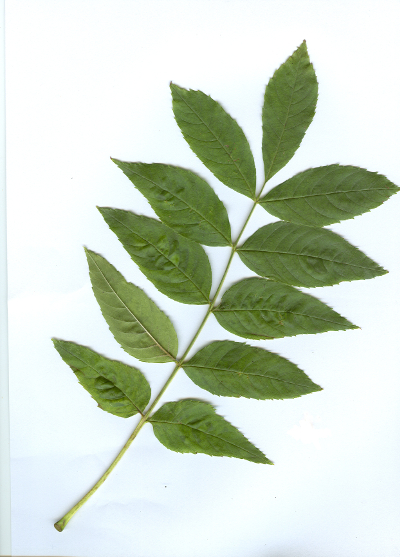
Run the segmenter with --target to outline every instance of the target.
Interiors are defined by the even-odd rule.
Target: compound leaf
[[[259,275],[294,286],[313,287],[334,285],[344,281],[350,281],[360,279],[369,279],[388,272],[337,234],[325,229],[279,221],[265,226],[256,231],[238,250],[239,256],[248,267]]]
[[[54,345],[62,358],[72,369],[81,384],[91,395],[101,409],[119,417],[127,418],[138,413],[142,414],[150,399],[151,393],[149,384],[143,374],[137,369],[117,361],[108,359],[88,348],[71,342],[53,339]]]
[[[232,333],[245,338],[258,339],[279,338],[301,334],[312,334],[333,331],[358,328],[343,317],[338,314],[321,301],[290,286],[261,278],[254,277],[242,280],[228,289],[223,296],[220,305],[213,310],[214,314],[221,326]]]
[[[184,137],[193,151],[208,169],[224,184],[242,194],[254,199],[256,183],[256,173],[254,161],[247,139],[237,122],[224,110],[220,104],[200,91],[186,90],[172,83],[171,88],[175,118],[181,130]]]
[[[180,235],[164,224],[154,219],[118,209],[106,208],[98,208],[111,229],[117,236],[128,253],[148,279],[155,285],[158,290],[174,300],[188,304],[208,304],[211,286],[211,267],[207,256],[204,250],[199,244]]]
[[[163,405],[149,420],[152,423],[155,435],[164,446],[173,451],[183,453],[203,453],[213,456],[225,456],[239,458],[258,463],[272,464],[259,449],[253,445],[233,426],[219,415],[215,413],[215,409],[209,404],[199,400],[187,399],[174,402],[170,402]]]
[[[178,233],[202,244],[213,246],[231,246],[231,234],[228,216],[225,207],[208,183],[189,170],[173,166],[161,164],[150,164],[127,162],[111,159],[133,183],[136,187],[146,198],[161,221],[174,229]]]
[[[261,206],[271,214],[279,218],[296,223],[321,227],[354,217],[379,206],[400,188],[381,175],[358,167],[334,164],[327,166],[309,169],[298,174],[269,191],[260,201]]]
[[[253,347],[246,344],[226,340],[213,342],[200,350],[188,361],[183,363],[183,369],[192,381],[197,385],[215,395],[261,399],[280,399],[295,398],[322,389],[310,380],[307,375],[294,364],[278,355],[257,347]]]
[[[126,281],[119,271],[100,255],[86,249],[88,263],[93,291],[105,319],[116,340],[127,353],[144,362],[160,363],[174,361],[178,350],[178,340],[172,322],[140,288]]]
[[[275,71],[266,88],[262,115],[263,135],[262,145],[265,174],[265,180],[267,181],[288,163],[298,148],[314,116],[318,94],[318,85],[314,70],[309,58],[305,41],[303,42],[295,52]]]

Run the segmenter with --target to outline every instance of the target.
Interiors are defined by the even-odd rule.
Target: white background
[[[137,419],[124,420],[100,411],[52,346],[51,337],[75,341],[111,357],[137,366],[147,375],[154,397],[171,371],[170,365],[146,365],[131,359],[116,343],[103,320],[91,289],[82,245],[102,254],[130,280],[144,289],[172,319],[178,332],[182,353],[205,313],[204,307],[184,306],[161,295],[141,274],[97,212],[96,205],[122,208],[152,216],[151,208],[108,157],[137,161],[168,163],[190,168],[209,181],[229,210],[234,235],[241,227],[251,202],[218,182],[199,162],[184,141],[172,115],[169,82],[206,92],[221,103],[243,128],[253,149],[261,187],[263,177],[260,120],[264,88],[276,68],[306,39],[320,84],[317,114],[298,152],[289,164],[271,180],[271,187],[307,168],[333,163],[350,164],[380,172],[399,185],[400,3],[387,1],[294,1],[10,0],[6,6],[7,40],[7,142],[12,510],[12,555],[79,557],[390,557],[400,556],[399,506],[400,416],[399,369],[400,195],[367,214],[331,227],[391,272],[371,281],[347,283],[311,292],[359,326],[359,330],[252,343],[273,350],[297,363],[324,391],[291,401],[259,401],[219,398],[198,389],[181,371],[164,397],[164,401],[190,396],[207,399],[276,464],[267,467],[239,460],[168,452],[155,438],[147,425],[108,480],[60,534],[52,526],[98,480],[129,436]],[[216,286],[228,256],[228,248],[206,248],[213,266]],[[235,338],[210,319],[196,347],[212,339]],[[246,233],[274,220],[260,207]],[[227,282],[253,274],[237,260]]]

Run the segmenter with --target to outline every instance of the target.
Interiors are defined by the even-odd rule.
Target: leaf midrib
[[[177,89],[177,92],[181,99],[186,105],[199,119],[203,124],[215,138],[215,139],[226,153],[231,161],[231,164],[233,164],[241,176],[245,183],[249,191],[252,196],[255,195],[253,189],[242,172],[239,165],[237,164],[235,160],[218,137],[198,113],[188,103],[181,95]],[[202,141],[197,139],[196,139],[198,141]],[[218,162],[214,164],[219,164]]]
[[[297,315],[314,319],[317,319],[329,323],[333,323],[337,325],[341,325],[341,323],[336,321],[329,320],[318,316],[308,314],[304,314],[296,312],[285,310],[276,310],[265,308],[267,309],[250,309],[242,308],[220,309],[218,306],[213,312],[224,312],[228,313],[229,312],[233,313],[242,312],[252,313],[257,312],[261,312],[276,313],[280,314],[285,313],[293,315]]]
[[[149,336],[154,342],[168,357],[172,359],[172,361],[176,361],[176,358],[165,349],[150,332],[142,323],[132,312],[121,297],[120,297],[102,271],[93,257],[89,254],[93,262],[107,284],[118,299],[123,305],[128,312],[133,318],[142,328]]]
[[[245,375],[248,377],[250,376],[255,377],[259,377],[267,379],[279,381],[293,385],[297,386],[306,387],[306,385],[300,383],[296,383],[275,377],[272,377],[268,375],[264,375],[257,373],[241,372],[233,369],[218,367],[198,365],[199,364],[192,364],[186,367],[192,367],[200,369],[204,369],[209,370],[213,372],[217,372],[219,371],[233,373],[240,375]],[[220,379],[219,382],[225,386]],[[183,369],[185,369],[185,365],[182,365]]]
[[[177,425],[187,427],[196,431],[200,432],[205,435],[216,439],[224,442],[230,445],[246,452],[254,457],[258,457],[260,456],[256,453],[251,452],[251,451],[224,439],[215,435],[206,432],[193,426],[188,425],[181,422],[170,422],[166,420],[156,420],[150,419],[151,423],[165,423],[170,425],[177,426]]]
[[[290,197],[282,197],[271,199],[267,199],[268,193],[259,203],[271,203],[281,201],[285,201],[289,200],[306,198],[311,197],[322,197],[344,193],[344,194],[349,193],[368,192],[387,191],[387,190],[391,191],[393,188],[365,188],[361,189],[355,189],[343,190],[328,192],[318,193],[314,194],[294,195]]]
[[[306,257],[318,260],[327,261],[340,265],[355,267],[368,270],[375,271],[376,269],[375,267],[371,267],[344,262],[338,261],[333,259],[329,259],[325,257],[321,257],[307,254],[307,253],[303,254],[294,252],[288,252],[273,250],[258,249],[253,249],[239,248],[238,251],[241,252],[261,253],[283,255],[287,255],[299,257]]]

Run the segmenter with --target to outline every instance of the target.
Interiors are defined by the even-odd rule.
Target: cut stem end
[[[64,529],[68,521],[69,520],[65,520],[65,517],[54,524],[55,529],[59,532],[62,532]]]

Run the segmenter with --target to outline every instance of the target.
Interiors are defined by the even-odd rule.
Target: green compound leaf
[[[109,208],[98,208],[110,228],[117,236],[130,256],[144,274],[156,287],[160,292],[177,301],[188,304],[208,304],[212,278],[209,260],[204,250],[199,244],[176,233],[171,228],[156,220],[148,217],[136,215],[128,211]]]
[[[286,62],[281,65],[270,80],[266,88],[262,115],[263,133],[262,145],[266,182],[288,163],[298,148],[314,116],[318,94],[318,85],[314,70],[309,58],[305,41],[300,46]]]
[[[344,281],[367,279],[388,273],[362,252],[338,235],[329,230],[279,221],[265,226],[256,231],[238,250],[239,255],[243,262],[253,271],[260,275],[277,281],[296,286],[313,287],[334,285]]]
[[[247,139],[237,122],[222,108],[220,104],[200,91],[186,90],[171,83],[171,88],[175,118],[181,130],[184,137],[193,151],[208,169],[224,184],[242,194],[254,199],[256,184],[256,173],[254,161]]]
[[[174,402],[170,402],[163,405],[149,420],[152,423],[155,435],[164,446],[173,451],[183,453],[203,453],[213,456],[225,456],[239,458],[258,463],[273,464],[265,457],[263,453],[252,444],[233,426],[219,415],[215,413],[215,409],[209,404],[200,400],[187,399]]]
[[[260,201],[261,206],[271,214],[279,218],[296,223],[321,227],[354,217],[379,206],[400,188],[381,175],[358,167],[334,165],[327,166],[310,169],[300,173],[269,191]]]
[[[119,417],[127,418],[141,412],[142,414],[150,399],[151,393],[149,384],[143,374],[137,369],[117,361],[108,359],[88,348],[71,342],[53,339],[54,345],[62,358],[72,369],[81,384],[91,395],[101,409]]]
[[[259,348],[231,341],[215,341],[200,350],[188,361],[183,363],[183,369],[192,381],[197,385],[215,395],[261,399],[283,399],[294,398],[323,389],[311,381],[305,373],[294,364],[278,355]]]
[[[358,328],[333,310],[321,301],[290,286],[259,278],[248,278],[237,283],[227,290],[223,296],[220,305],[213,310],[214,314],[221,326],[232,333],[245,338],[258,339],[279,338],[301,334],[314,334],[324,332]]]
[[[138,287],[126,281],[122,275],[106,259],[95,253],[86,249],[86,251],[93,291],[105,319],[116,340],[127,353],[144,362],[160,363],[174,361],[178,350],[178,339],[174,328],[170,320],[147,295],[147,294]]]
[[[161,164],[130,163],[112,159],[115,163],[133,183],[136,187],[147,199],[155,212],[162,221],[180,234],[202,244],[213,246],[231,246],[231,233],[229,220],[225,207],[208,183],[192,172],[182,168]]]

